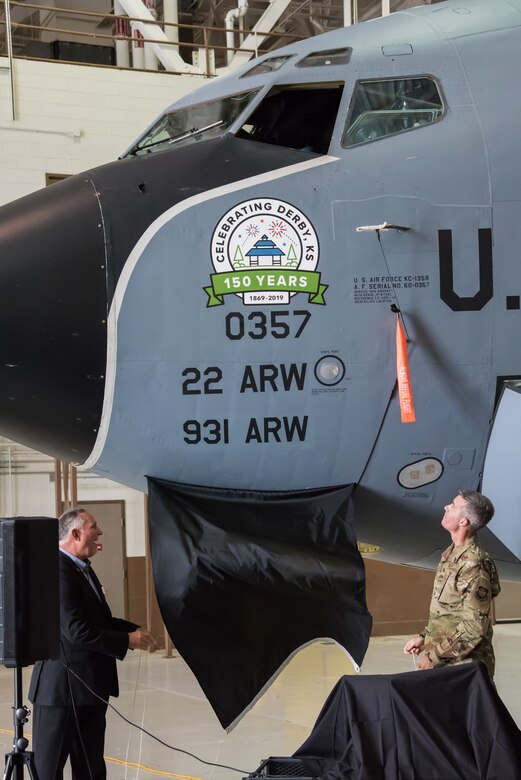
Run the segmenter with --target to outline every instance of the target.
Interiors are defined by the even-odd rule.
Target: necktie
[[[93,589],[97,596],[100,601],[102,600],[97,586],[94,578],[94,574],[92,571],[90,561],[87,560],[84,570],[85,575],[89,583]]]

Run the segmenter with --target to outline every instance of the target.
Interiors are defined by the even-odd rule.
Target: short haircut
[[[82,528],[84,523],[84,519],[80,515],[88,512],[83,508],[72,508],[61,515],[58,520],[59,542],[66,541],[69,537],[72,530]]]
[[[462,490],[460,495],[466,503],[465,514],[474,533],[483,527],[487,525],[494,515],[494,507],[491,501],[485,495],[473,490]]]

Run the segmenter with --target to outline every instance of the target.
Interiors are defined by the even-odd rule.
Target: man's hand
[[[421,636],[416,636],[409,640],[404,647],[404,653],[414,655],[418,655],[421,653],[424,646],[424,638]]]
[[[137,629],[129,634],[129,648],[133,650],[138,649],[146,650],[152,653],[157,650],[157,642],[152,633],[147,630],[141,629]]]

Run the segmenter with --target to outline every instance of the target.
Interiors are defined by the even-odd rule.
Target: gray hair
[[[485,496],[477,491],[469,490],[462,490],[459,495],[464,499],[466,505],[465,510],[466,516],[473,532],[475,533],[481,528],[487,525],[494,515],[494,507],[491,501]]]
[[[62,514],[58,519],[59,542],[63,542],[68,539],[72,530],[83,528],[84,520],[80,515],[88,512],[83,508],[73,508]]]

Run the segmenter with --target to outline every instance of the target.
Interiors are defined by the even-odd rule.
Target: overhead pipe
[[[227,64],[230,65],[234,55],[235,44],[234,35],[234,23],[236,19],[242,20],[248,9],[248,0],[238,0],[238,7],[230,10],[226,15],[225,19],[227,56]]]
[[[269,35],[269,33],[258,31],[272,30],[284,12],[290,4],[291,0],[271,0],[269,4],[248,35],[247,35],[240,48],[233,54],[229,67],[233,68],[242,65],[252,57],[252,53],[251,49],[254,49],[256,57],[258,52],[258,48]],[[233,49],[233,40],[230,47]],[[228,52],[228,60],[230,53]]]
[[[10,7],[10,0],[5,0],[5,12],[6,32],[7,48],[10,77],[10,91],[11,113],[12,121],[16,120],[15,89],[14,88],[13,60],[13,54],[12,31]]]
[[[146,70],[158,70],[158,61],[151,44],[145,42],[144,49],[144,61]],[[156,0],[145,0],[145,5],[154,19],[157,20],[158,16],[156,6]]]
[[[136,23],[132,21],[131,24],[132,48],[132,68],[143,70],[145,68],[144,45],[143,37]]]
[[[178,4],[177,0],[163,0],[163,19],[165,23],[164,31],[167,38],[175,44],[179,43],[178,13]],[[175,52],[179,51],[177,44],[174,48]]]
[[[115,36],[116,64],[118,67],[129,68],[130,64],[130,58],[129,43],[128,39],[130,30],[128,19],[121,18],[124,12],[119,0],[114,0],[114,13],[116,17],[115,22]]]
[[[343,8],[344,22],[344,26],[351,26],[353,22],[353,15],[352,0],[343,0]]]
[[[120,5],[131,19],[138,20],[132,23],[144,39],[150,42],[149,45],[166,70],[178,73],[197,73],[199,69],[185,62],[180,56],[160,26],[153,24],[155,20],[150,11],[141,0],[119,0]],[[133,56],[137,56],[138,62],[141,55],[137,48],[133,43]]]

